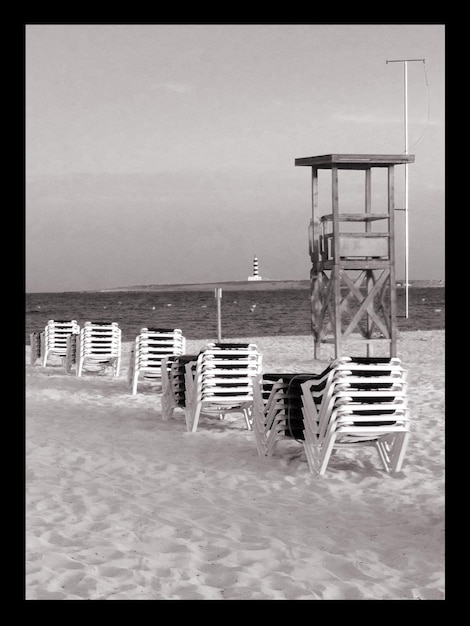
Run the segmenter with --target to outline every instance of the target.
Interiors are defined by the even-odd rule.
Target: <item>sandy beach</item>
[[[170,421],[162,421],[160,395],[151,384],[140,384],[138,394],[132,397],[127,383],[130,343],[123,344],[121,375],[67,375],[62,366],[30,366],[28,345],[25,349],[26,413],[26,559],[25,599],[35,600],[445,600],[444,547],[445,473],[444,442],[444,331],[412,331],[399,333],[398,354],[408,372],[412,433],[401,473],[386,475],[374,449],[339,451],[332,459],[325,477],[310,474],[301,443],[282,441],[271,458],[258,457],[253,431],[246,431],[242,415],[220,421],[213,417],[202,418],[197,433],[186,433],[184,414],[178,409]],[[320,372],[331,359],[326,348],[321,360],[314,360],[311,336],[226,338],[230,341],[254,341],[263,356],[263,370],[274,372]],[[207,341],[187,340],[187,353],[196,353]]]

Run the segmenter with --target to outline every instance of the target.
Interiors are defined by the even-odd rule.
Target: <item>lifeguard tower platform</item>
[[[295,165],[311,167],[312,216],[309,228],[309,249],[312,265],[310,275],[311,327],[314,340],[314,357],[320,359],[320,346],[324,343],[334,343],[335,358],[341,357],[345,343],[349,338],[359,339],[364,342],[367,356],[373,356],[373,346],[378,342],[388,342],[390,356],[396,356],[397,342],[396,317],[395,238],[395,180],[394,175],[395,165],[414,163],[414,155],[364,154],[332,154],[295,159]],[[351,209],[347,199],[339,205],[339,170],[356,170],[364,173],[364,205],[360,212]],[[372,173],[373,168],[386,168],[386,200],[380,203],[380,211],[373,210]],[[331,205],[322,210],[319,205],[319,170],[331,170]]]

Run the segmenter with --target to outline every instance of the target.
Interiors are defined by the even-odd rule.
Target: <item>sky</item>
[[[258,256],[260,276],[271,279],[300,280],[309,278],[308,227],[311,216],[311,168],[295,166],[295,158],[338,153],[404,154],[406,125],[408,130],[408,153],[416,156],[408,168],[408,270],[410,280],[444,279],[445,167],[445,25],[435,24],[25,24],[25,292],[84,291],[139,285],[246,280],[253,270],[253,257]],[[396,276],[405,277],[405,211],[396,211]],[[363,194],[363,176],[340,178],[339,189],[340,208]],[[405,207],[405,166],[396,166],[396,208]],[[372,172],[374,203],[387,194],[386,182],[377,169]],[[331,173],[323,171],[319,177],[321,203],[331,201]],[[414,59],[406,64],[386,61]]]

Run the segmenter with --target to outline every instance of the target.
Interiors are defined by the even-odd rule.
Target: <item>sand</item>
[[[161,420],[161,398],[152,385],[142,384],[136,397],[131,395],[126,381],[130,343],[123,344],[123,364],[119,376],[88,374],[81,378],[66,374],[62,366],[31,366],[26,345],[26,557],[25,599],[67,600],[445,600],[444,553],[444,331],[401,332],[398,341],[398,354],[409,373],[409,400],[412,418],[412,434],[401,473],[385,475],[374,449],[340,451],[332,459],[325,477],[311,475],[300,443],[283,441],[270,459],[258,457],[253,433],[245,430],[242,416],[222,422],[213,417],[202,418],[197,433],[186,433],[183,413],[177,409],[168,423]],[[263,355],[265,371],[290,372],[320,371],[329,360],[329,354],[314,362],[311,337],[227,338],[231,341],[254,341]],[[193,353],[205,344],[204,340],[187,340],[187,353]]]

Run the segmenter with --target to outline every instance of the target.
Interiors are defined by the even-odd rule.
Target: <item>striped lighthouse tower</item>
[[[258,260],[256,256],[256,254],[253,261],[253,275],[249,276],[248,277],[248,281],[257,281],[262,280],[262,277],[259,275],[258,270],[259,272],[258,265]]]

